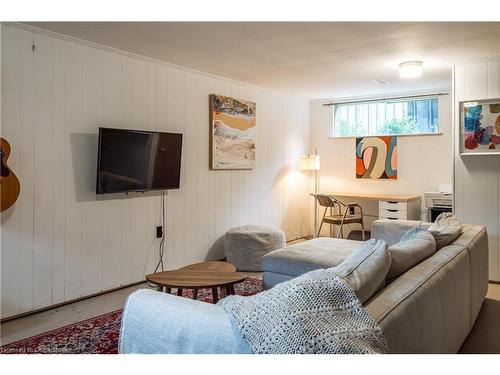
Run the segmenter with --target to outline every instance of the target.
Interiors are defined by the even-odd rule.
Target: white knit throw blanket
[[[234,326],[248,344],[254,353],[265,354],[311,354],[386,353],[388,348],[381,329],[368,313],[364,309],[352,290],[347,283],[337,276],[329,269],[319,269],[279,284],[271,289],[252,296],[229,296],[218,302],[225,310]]]

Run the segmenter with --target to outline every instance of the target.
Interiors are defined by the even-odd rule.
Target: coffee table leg
[[[198,293],[198,289],[193,289],[193,299],[196,300],[197,298]]]
[[[171,288],[170,287],[166,287],[166,288],[165,292],[169,294],[171,294]]]
[[[235,295],[235,291],[234,286],[232,283],[230,286],[230,293],[231,295]]]
[[[212,288],[213,299],[213,303],[216,304],[218,301],[218,292],[217,288]]]
[[[177,294],[178,296],[182,296],[182,289],[180,288],[177,289]]]
[[[227,285],[225,288],[226,296],[232,295],[231,294],[231,289],[230,285]]]

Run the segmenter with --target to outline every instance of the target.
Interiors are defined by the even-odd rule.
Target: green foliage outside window
[[[367,134],[367,129],[359,123],[351,124],[347,121],[345,120],[341,120],[339,124],[339,136],[344,137],[361,135],[362,134]]]
[[[416,134],[420,132],[414,120],[406,119],[392,119],[386,123],[380,128],[378,129],[377,134]],[[352,136],[360,136],[369,134],[368,129],[359,122],[351,124],[344,120],[341,120],[339,124],[339,136],[345,137]]]
[[[415,134],[420,132],[414,120],[410,119],[392,119],[384,124],[378,131],[378,134]]]

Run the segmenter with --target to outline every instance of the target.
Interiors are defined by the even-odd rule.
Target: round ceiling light
[[[423,62],[421,61],[409,61],[407,62],[403,62],[399,64],[399,74],[401,78],[414,78],[419,77],[422,75],[423,71]]]

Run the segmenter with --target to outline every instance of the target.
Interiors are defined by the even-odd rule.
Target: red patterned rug
[[[122,310],[118,310],[60,328],[35,336],[2,346],[0,349],[0,354],[116,354],[118,350],[118,342]],[[258,293],[263,288],[261,279],[254,277],[249,277],[242,283],[235,285],[235,293],[241,295],[252,295]],[[212,303],[212,297],[211,290],[207,289],[200,289],[198,295],[198,299],[205,302]],[[183,297],[192,298],[192,291],[184,290]]]

